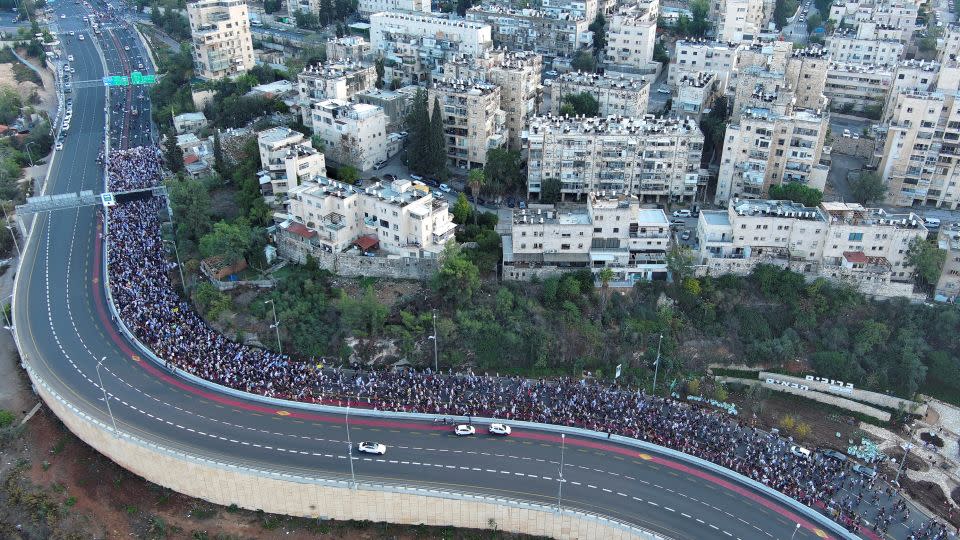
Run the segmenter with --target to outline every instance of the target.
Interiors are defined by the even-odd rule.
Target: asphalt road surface
[[[596,512],[679,539],[710,538],[819,538],[813,525],[763,495],[659,455],[646,455],[624,446],[521,429],[508,439],[483,435],[457,439],[446,426],[411,422],[392,422],[355,417],[347,425],[343,416],[316,414],[295,408],[280,410],[254,402],[220,396],[176,378],[135,355],[112,324],[99,278],[101,272],[99,207],[86,207],[38,215],[26,247],[16,288],[14,319],[25,360],[67,400],[109,424],[95,365],[103,358],[101,374],[119,428],[143,439],[209,459],[266,470],[349,479],[351,458],[357,480],[491,494]],[[105,88],[92,86],[74,90],[73,126],[62,151],[56,152],[44,193],[53,194],[102,189],[102,170],[96,160],[104,135]],[[99,51],[91,37],[65,41],[66,53],[75,55],[76,81],[101,79],[106,65],[109,74],[126,73],[144,57],[134,33],[115,24],[98,37]],[[112,90],[111,141],[115,148],[150,142],[148,93],[137,88]],[[383,442],[389,449],[384,457],[348,455],[347,439]],[[67,14],[63,29],[82,31],[81,6],[58,1],[57,12]],[[558,502],[561,455],[564,464],[562,498]]]

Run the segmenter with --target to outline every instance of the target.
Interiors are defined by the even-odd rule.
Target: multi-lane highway
[[[444,426],[356,417],[350,420],[349,437],[352,441],[371,440],[388,445],[386,456],[348,456],[345,417],[289,408],[283,411],[255,402],[215,394],[175,377],[135,355],[111,322],[102,286],[101,223],[97,206],[37,214],[21,263],[15,293],[14,322],[24,358],[36,372],[70,402],[106,423],[110,422],[95,367],[103,359],[101,373],[119,429],[170,448],[211,459],[265,470],[348,479],[352,460],[357,480],[418,486],[496,495],[599,513],[676,538],[819,538],[815,526],[762,494],[723,481],[715,475],[658,455],[642,455],[624,446],[519,429],[510,438],[475,437],[458,439]],[[110,110],[111,147],[122,148],[151,142],[147,92],[138,88],[111,90],[108,108],[103,86],[85,86],[74,90],[73,125],[62,150],[55,154],[44,193],[53,194],[103,189],[103,172],[96,159],[104,137],[106,110]],[[146,58],[133,31],[118,24],[104,25],[103,35],[93,35],[81,19],[85,7],[60,1],[56,6],[60,31],[85,32],[86,40],[65,39],[66,53],[74,55],[75,81],[102,79],[103,74],[126,74]],[[562,500],[558,500],[561,454],[563,463]]]

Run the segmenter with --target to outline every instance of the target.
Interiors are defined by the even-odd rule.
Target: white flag
[[[615,379],[619,378],[621,375],[622,368],[622,364],[618,364],[616,367],[616,370]]]

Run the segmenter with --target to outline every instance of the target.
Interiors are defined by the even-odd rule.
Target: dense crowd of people
[[[529,380],[518,377],[493,377],[469,373],[447,374],[413,370],[361,371],[321,368],[317,363],[234,342],[208,326],[191,305],[176,293],[169,276],[175,266],[165,255],[160,234],[162,199],[150,198],[121,204],[110,209],[109,246],[109,275],[113,299],[125,325],[167,364],[218,384],[271,397],[318,403],[372,407],[381,410],[499,418],[579,427],[641,439],[717,463],[779,491],[807,505],[821,508],[851,531],[864,531],[867,521],[880,536],[889,526],[906,522],[909,513],[893,489],[883,490],[878,481],[853,473],[844,464],[818,453],[809,458],[790,452],[790,440],[733,421],[727,413],[637,391],[628,391],[611,384],[574,378]],[[128,172],[138,167],[150,152],[111,155],[111,165]],[[908,533],[915,539],[945,539],[947,530],[934,521]],[[128,185],[146,186],[155,183],[152,156],[144,175],[131,173],[124,178]]]
[[[131,148],[111,150],[107,157],[105,165],[107,172],[110,191],[117,192],[154,187],[160,183],[163,160],[160,149],[154,146],[140,146]]]

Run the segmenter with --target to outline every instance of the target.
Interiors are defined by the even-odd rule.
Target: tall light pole
[[[436,309],[432,309],[433,313],[432,317],[433,321],[433,335],[429,336],[429,339],[433,340],[434,350],[435,363],[435,367],[434,371],[438,373],[438,339],[436,327]]]
[[[659,368],[661,348],[663,335],[662,336],[662,332],[659,337],[657,354],[655,362],[655,376],[653,382],[653,386],[652,393],[655,394],[657,381],[658,371]]]
[[[348,460],[350,467],[351,478],[352,484],[353,489],[356,489],[356,482],[353,463],[352,458],[352,445],[350,433],[349,419],[350,405],[350,401],[348,397],[348,400],[345,417],[346,421],[347,443],[348,445]]]
[[[791,536],[791,540],[793,540],[798,530],[799,530],[801,526],[798,522]]]
[[[565,441],[565,434],[561,433],[561,459],[559,471],[557,512],[561,511],[562,490],[562,486],[564,482],[563,473],[564,463]]]
[[[278,352],[282,355],[282,346],[280,338],[279,329],[279,320],[278,320],[275,306],[275,302],[272,298],[264,302],[265,304],[267,303],[271,304],[272,308],[273,317],[275,322],[270,327],[276,331],[276,335],[278,347]]]
[[[109,401],[102,379],[100,372],[101,366],[107,357],[103,356],[97,364],[96,367],[96,371],[101,389],[103,393],[103,397],[113,426],[115,436],[119,438],[119,434]]]
[[[893,483],[898,486],[899,486],[898,480],[901,473],[907,460],[910,450],[913,446],[912,442],[912,434],[914,429],[915,423],[911,424],[908,439],[906,443],[903,447],[904,449],[904,453],[903,457],[899,466]]]
[[[31,141],[27,143],[26,142],[25,149],[29,160],[32,168],[33,166],[34,168],[34,163],[32,159],[32,156],[29,149],[31,145],[35,143],[35,141]]]
[[[22,258],[22,254],[20,250],[19,245],[16,238],[16,233],[13,227],[9,223],[6,227],[10,233],[13,242],[15,246],[17,252],[18,258]]]

